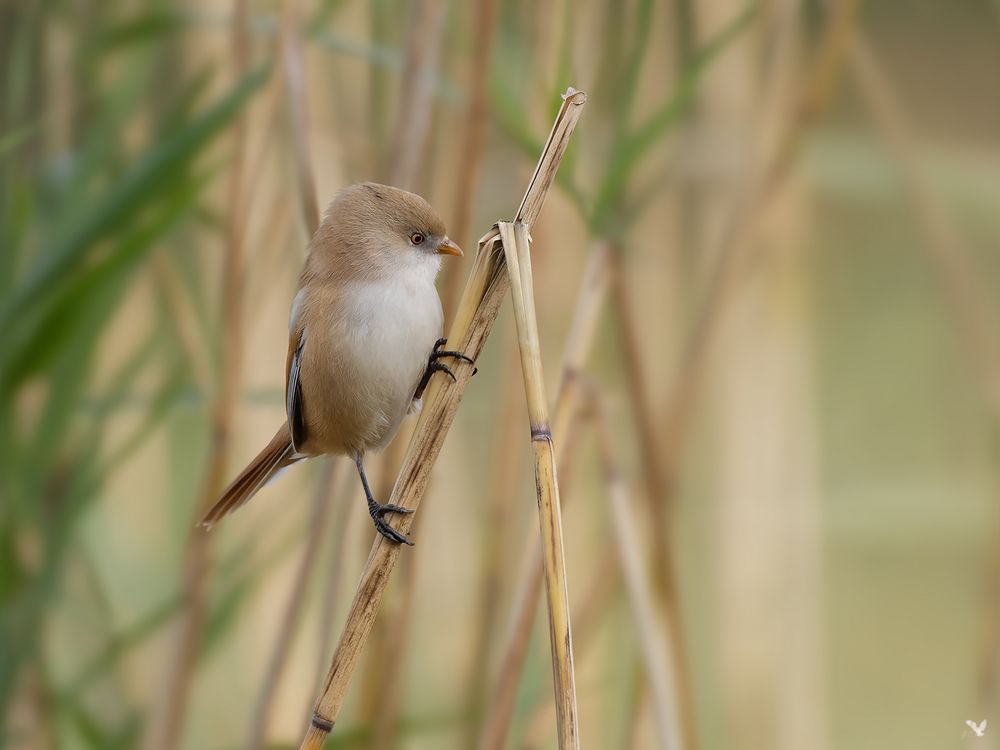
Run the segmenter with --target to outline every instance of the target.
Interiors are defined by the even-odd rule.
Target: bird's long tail
[[[302,459],[303,456],[296,454],[293,448],[290,433],[285,422],[269,443],[232,482],[224,491],[219,499],[201,521],[201,525],[208,528],[225,516],[245,504],[271,479],[282,469]]]

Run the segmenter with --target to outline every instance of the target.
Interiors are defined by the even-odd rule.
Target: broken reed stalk
[[[490,710],[481,728],[478,742],[473,745],[481,750],[501,748],[505,745],[514,711],[515,701],[519,679],[524,666],[544,582],[544,572],[540,539],[528,549],[520,567],[519,584],[513,597],[512,614],[508,625],[503,656],[488,705]],[[572,416],[564,425],[569,428],[557,445],[557,463],[560,476],[570,476],[576,455],[578,431],[576,426],[583,410],[578,407]],[[546,701],[545,705],[550,707],[554,716],[554,704]]]
[[[615,441],[607,413],[607,405],[601,393],[596,398],[598,438],[616,546],[637,633],[644,668],[652,696],[654,722],[660,750],[671,750],[681,747],[677,714],[676,675],[671,673],[671,668],[678,660],[670,657],[664,645],[671,642],[666,636],[666,627],[660,618],[656,607],[654,586],[644,561],[642,529],[645,525],[639,517],[634,503],[630,501],[628,488],[615,453]]]
[[[232,435],[232,425],[239,388],[244,330],[243,303],[244,299],[246,202],[244,191],[244,180],[247,140],[247,116],[245,112],[237,115],[233,128],[234,152],[230,168],[227,199],[227,216],[222,276],[223,349],[220,374],[212,411],[212,433],[211,450],[195,509],[195,516],[183,555],[182,582],[183,601],[163,690],[152,711],[141,746],[146,750],[171,750],[178,746],[184,725],[207,603],[207,578],[211,566],[212,538],[196,521],[224,487],[226,466]],[[231,53],[234,79],[242,80],[249,70],[250,44],[247,0],[235,0]]]
[[[902,173],[917,223],[925,236],[925,245],[936,267],[964,346],[975,370],[991,426],[994,451],[1000,442],[1000,352],[991,323],[989,296],[977,277],[973,259],[947,206],[937,197],[920,163],[919,147],[912,123],[875,49],[858,33],[852,41],[850,56],[851,71],[864,103],[868,108],[891,156]],[[994,533],[986,558],[981,619],[978,636],[976,667],[976,700],[981,711],[990,711],[995,705],[999,681],[997,655],[1000,650],[1000,541]]]
[[[301,750],[319,750],[336,722],[361,651],[370,632],[390,573],[400,553],[400,547],[378,535],[373,545],[309,726],[300,746]],[[425,402],[398,479],[389,502],[413,509],[417,508],[430,477],[430,472],[456,413],[460,399],[471,377],[472,366],[459,366],[455,383],[434,377],[425,394]],[[449,333],[450,345],[477,359],[492,328],[509,284],[503,255],[496,246],[499,234],[494,230],[483,237],[459,307]],[[569,88],[515,218],[530,228],[538,216],[586,101],[585,93]],[[402,515],[397,522],[398,531],[406,535],[412,523],[412,515]]]
[[[540,527],[556,709],[558,742],[560,750],[579,747],[579,734],[568,588],[554,444],[546,399],[536,314],[528,232],[524,224],[501,222],[499,229],[508,267],[516,328],[518,336],[534,460],[536,494]]]
[[[598,317],[608,287],[608,243],[600,242],[593,246],[575,306],[570,331],[565,345],[559,389],[553,421],[553,434],[561,437],[556,444],[556,461],[561,473],[567,474],[566,464],[570,456],[568,438],[572,433],[571,424],[579,411],[583,393],[582,374],[595,337]],[[513,713],[518,681],[523,667],[543,583],[541,543],[537,541],[531,550],[529,563],[523,567],[514,602],[510,628],[489,706],[489,712],[484,722],[477,745],[480,750],[499,750],[504,746]]]

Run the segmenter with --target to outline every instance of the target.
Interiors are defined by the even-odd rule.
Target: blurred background
[[[997,676],[1000,665],[1000,341],[996,291],[1000,282],[1000,4],[990,0],[627,0],[341,0],[257,1],[3,0],[0,12],[0,745],[13,748],[297,748],[374,534],[351,466],[330,460],[296,466],[208,536],[193,521],[281,424],[288,309],[314,217],[341,187],[364,178],[394,183],[427,196],[466,251],[439,279],[446,310],[454,309],[479,236],[515,212],[565,88],[585,89],[590,99],[533,236],[537,306],[549,393],[576,384],[575,409],[556,414],[565,532],[583,747],[666,748],[665,724],[684,748],[972,748],[1000,746]],[[537,526],[526,415],[512,317],[506,303],[437,464],[414,530],[416,547],[404,551],[328,747],[555,748],[547,624],[529,573]],[[408,435],[406,428],[368,473],[387,497]],[[571,327],[590,355],[571,373],[560,364]],[[989,720],[982,738],[965,723]]]

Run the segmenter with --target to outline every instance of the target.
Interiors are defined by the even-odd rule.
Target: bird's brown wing
[[[298,453],[306,441],[306,426],[303,414],[302,393],[299,377],[302,352],[306,340],[304,327],[297,327],[290,335],[288,353],[286,359],[286,408],[288,424],[293,449]]]

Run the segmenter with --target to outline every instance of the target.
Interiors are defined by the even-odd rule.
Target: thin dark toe
[[[450,357],[473,364],[475,360],[474,360],[463,353],[455,350],[435,350],[433,356],[436,360],[445,357]]]
[[[379,515],[373,518],[376,530],[384,537],[389,540],[398,544],[402,544],[413,545],[413,542],[392,527]]]
[[[380,514],[384,514],[390,512],[405,514],[413,513],[413,509],[407,508],[393,504],[381,505]]]
[[[444,372],[454,381],[458,381],[452,370],[446,364],[434,359],[430,366],[430,370],[434,372]]]

